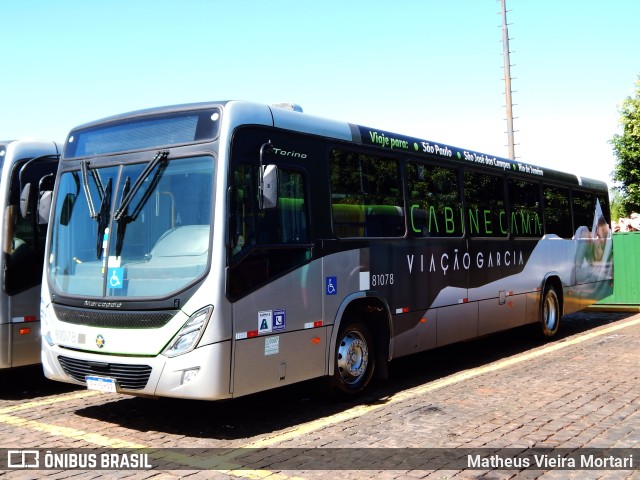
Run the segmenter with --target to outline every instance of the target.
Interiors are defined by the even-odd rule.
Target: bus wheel
[[[351,322],[342,328],[338,336],[335,355],[335,370],[332,379],[332,386],[340,393],[351,396],[361,393],[371,381],[375,367],[375,358],[374,345],[371,334],[367,326],[359,322]]]
[[[545,288],[543,297],[540,323],[541,321],[541,330],[543,335],[548,338],[554,336],[558,331],[560,320],[560,306],[557,294],[554,287],[549,285]]]

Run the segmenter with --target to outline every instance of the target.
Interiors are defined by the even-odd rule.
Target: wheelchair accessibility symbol
[[[108,284],[109,288],[114,289],[119,289],[123,288],[124,274],[124,267],[118,268],[110,268],[108,271]]]
[[[337,293],[337,277],[326,277],[325,290],[326,295],[336,295]]]

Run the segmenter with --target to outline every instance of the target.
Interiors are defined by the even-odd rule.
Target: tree
[[[616,189],[621,192],[620,200],[622,213],[640,212],[640,76],[635,84],[636,88],[634,95],[626,98],[620,107],[620,124],[623,133],[614,135],[611,141],[616,159],[616,163],[612,177],[613,181],[617,182]]]
[[[623,198],[622,194],[618,188],[613,187],[610,193],[611,195],[610,207],[611,221],[616,222],[620,219],[628,216],[632,212],[627,210],[622,206]]]

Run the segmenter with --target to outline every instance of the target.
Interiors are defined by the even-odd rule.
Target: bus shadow
[[[239,440],[279,431],[345,411],[354,406],[383,403],[395,394],[448,376],[466,370],[485,365],[550,343],[541,338],[533,326],[525,326],[475,340],[443,347],[399,359],[391,363],[389,380],[377,382],[365,395],[355,400],[340,402],[327,398],[325,382],[319,380],[309,381],[227,401],[213,402],[173,399],[149,399],[133,397],[84,408],[76,411],[77,415],[114,424],[140,432],[154,432],[153,439],[163,434],[184,436],[212,441],[203,446],[210,448],[226,446],[215,442]],[[563,317],[561,328],[553,343],[572,336],[629,317],[631,313],[614,313],[586,312]]]
[[[60,394],[83,388],[75,385],[52,381],[46,378],[43,373],[41,365],[31,365],[22,367],[0,370],[0,400],[17,401],[35,399],[40,397]]]
[[[461,342],[400,359],[391,363],[390,369],[396,385],[402,390],[440,379],[459,372],[479,367],[550,344],[560,342],[571,337],[607,324],[622,320],[636,314],[625,312],[602,312],[584,311],[562,317],[560,329],[552,339],[543,338],[538,325],[527,325],[465,342]]]

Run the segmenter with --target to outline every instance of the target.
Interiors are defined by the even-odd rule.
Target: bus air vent
[[[294,111],[302,113],[303,111],[302,107],[300,105],[292,103],[277,103],[272,105],[274,107],[282,109]]]
[[[122,389],[137,390],[145,388],[151,373],[152,367],[147,365],[107,363],[103,363],[88,361],[61,356],[58,359],[65,373],[77,381],[84,383],[86,376],[97,375],[116,379],[117,383]]]
[[[142,329],[159,328],[167,324],[176,314],[178,310],[172,311],[157,312],[149,311],[114,311],[92,310],[63,306],[54,303],[54,310],[57,317],[60,321],[71,324],[105,328],[126,329]]]

